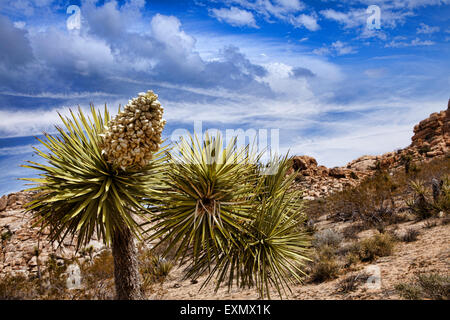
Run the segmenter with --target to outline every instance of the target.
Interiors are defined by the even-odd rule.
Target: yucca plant
[[[257,176],[250,169],[252,165],[252,155],[247,148],[237,149],[236,139],[232,140],[225,149],[220,136],[214,137],[206,135],[205,141],[201,142],[197,136],[191,136],[187,139],[181,139],[174,148],[177,152],[169,154],[170,159],[168,168],[161,182],[167,188],[160,194],[159,201],[160,205],[154,208],[158,212],[153,220],[155,224],[148,230],[151,240],[161,239],[157,245],[168,243],[166,253],[175,248],[175,257],[182,260],[189,254],[196,261],[205,250],[212,255],[217,255],[223,251],[233,233],[241,232],[244,222],[250,219],[251,198],[254,190],[251,182],[256,183]]]
[[[205,273],[210,272],[202,287],[216,277],[216,290],[226,282],[230,289],[236,281],[241,286],[256,286],[261,297],[269,296],[269,287],[275,287],[279,294],[294,281],[301,281],[303,263],[307,260],[309,241],[308,236],[301,231],[304,220],[299,192],[292,191],[293,176],[286,177],[288,163],[287,157],[274,159],[266,166],[255,163],[262,156],[251,153],[248,146],[244,149],[236,149],[235,139],[224,149],[219,135],[213,139],[207,136],[204,143],[200,143],[196,137],[179,143],[180,155],[170,162],[171,169],[166,177],[167,190],[154,226],[151,231],[156,231],[150,239],[162,238],[160,244],[169,241],[168,250],[176,245],[176,257],[193,257],[187,268],[186,277],[195,279]],[[261,175],[267,172],[266,168],[272,168],[272,174]]]
[[[69,236],[72,240],[76,239],[77,250],[88,244],[91,239],[95,236],[112,246],[116,292],[117,299],[143,299],[140,286],[141,281],[138,269],[134,239],[142,238],[141,223],[137,218],[145,215],[149,211],[140,203],[146,203],[160,179],[164,165],[164,157],[162,153],[156,154],[152,157],[143,158],[136,155],[137,162],[125,167],[126,160],[117,162],[106,156],[117,152],[110,146],[105,146],[103,137],[116,135],[129,136],[131,140],[135,131],[128,130],[112,130],[108,127],[110,119],[106,104],[103,115],[91,105],[91,117],[86,117],[80,109],[77,116],[70,110],[71,117],[60,117],[65,127],[56,126],[58,135],[45,134],[45,139],[38,139],[47,150],[40,150],[35,147],[36,154],[44,160],[43,164],[31,161],[22,167],[40,170],[40,178],[23,179],[33,182],[38,185],[28,190],[38,191],[34,200],[27,204],[27,210],[33,213],[38,219],[36,225],[49,229],[49,240],[61,243]],[[155,95],[151,92],[140,94],[141,109],[153,110],[150,105],[155,99]],[[125,121],[134,123],[136,128],[139,114],[125,118],[127,114],[122,112],[119,116]],[[146,143],[143,141],[128,141],[129,149],[133,144]],[[130,158],[126,153],[121,152],[120,157],[125,159]],[[126,105],[125,112],[131,111]]]
[[[406,203],[412,212],[412,213],[416,215],[421,219],[425,219],[431,217],[433,214],[433,206],[430,200],[430,196],[429,191],[425,185],[424,181],[420,180],[414,180],[410,182],[410,186],[413,192],[413,195],[411,199],[407,199]]]

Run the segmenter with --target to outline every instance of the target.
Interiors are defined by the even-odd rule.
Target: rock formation
[[[62,263],[66,260],[71,260],[75,258],[82,259],[86,257],[83,251],[75,252],[75,247],[69,240],[64,241],[59,248],[57,243],[53,244],[47,240],[48,233],[44,232],[41,233],[40,228],[34,226],[35,221],[30,213],[24,213],[23,205],[32,199],[33,194],[30,192],[18,192],[0,197],[0,277],[7,274],[13,275],[18,274],[28,275],[32,274],[36,275],[38,270],[38,265],[43,266],[49,259],[52,254],[58,263]],[[93,239],[88,247],[92,246],[92,250],[91,254],[95,255],[106,248],[99,242]]]
[[[428,161],[435,157],[445,156],[449,154],[450,140],[450,99],[446,110],[432,114],[426,119],[422,121],[414,127],[414,134],[412,138],[412,142],[408,147],[393,152],[389,152],[379,156],[374,156],[366,155],[352,161],[343,167],[338,167],[329,169],[323,166],[319,166],[317,162],[314,158],[307,156],[296,156],[292,158],[292,165],[291,174],[294,170],[298,171],[297,180],[297,187],[305,191],[305,199],[312,199],[322,197],[333,192],[339,191],[346,186],[355,186],[364,178],[373,174],[379,170],[395,170],[404,169],[406,165],[424,161]]]

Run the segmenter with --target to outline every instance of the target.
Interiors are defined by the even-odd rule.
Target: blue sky
[[[364,154],[379,154],[409,145],[413,125],[430,114],[445,108],[450,95],[450,0],[326,0],[318,1],[280,0],[104,1],[0,0],[0,195],[24,188],[17,178],[33,174],[18,166],[26,160],[33,158],[31,146],[36,144],[34,137],[44,132],[54,132],[53,125],[59,123],[57,111],[67,114],[68,108],[87,108],[90,102],[101,107],[105,102],[113,109],[125,103],[139,92],[151,89],[158,93],[165,108],[166,136],[178,128],[192,129],[194,121],[203,121],[203,128],[234,129],[279,129],[281,151],[293,154],[306,154],[316,157],[320,163],[329,166],[343,165]],[[71,4],[80,7],[80,28],[68,29],[67,22],[73,14],[66,11]],[[380,8],[380,29],[369,28],[367,22],[374,11],[366,11],[372,4]]]

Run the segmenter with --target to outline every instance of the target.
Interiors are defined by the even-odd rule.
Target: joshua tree
[[[191,263],[187,267],[186,278],[195,278],[208,271],[209,276],[203,285],[207,284],[213,276],[217,275],[216,290],[226,281],[230,289],[234,281],[243,286],[256,286],[261,297],[269,294],[269,287],[274,286],[281,297],[281,292],[290,282],[301,280],[302,266],[306,259],[309,240],[301,227],[305,218],[301,210],[300,195],[291,188],[296,174],[286,177],[288,165],[287,157],[273,160],[268,165],[273,169],[270,175],[263,175],[265,167],[256,163],[261,156],[251,152],[249,147],[238,149],[234,138],[224,149],[219,135],[215,139],[208,136],[202,144],[195,135],[188,141],[183,139],[178,145],[179,153],[175,154],[169,162],[169,169],[162,182],[167,188],[161,195],[154,226],[149,229],[151,239],[160,239],[160,243],[168,242],[167,252],[175,248],[175,257],[192,257]]]
[[[114,270],[117,299],[142,299],[140,275],[138,269],[134,240],[142,235],[139,222],[135,218],[149,212],[142,204],[152,192],[153,186],[158,184],[165,159],[158,154],[153,155],[159,148],[161,141],[161,133],[166,121],[161,118],[163,110],[155,94],[149,91],[130,101],[112,121],[105,105],[104,116],[91,105],[92,118],[86,118],[80,108],[77,117],[71,110],[71,118],[60,116],[65,128],[57,127],[58,135],[45,134],[45,139],[37,139],[49,150],[45,152],[35,148],[37,154],[45,160],[46,164],[31,162],[23,167],[41,170],[40,178],[25,179],[33,182],[38,185],[29,190],[38,190],[36,197],[27,205],[27,209],[39,218],[38,223],[43,228],[48,228],[50,240],[61,242],[68,236],[76,240],[77,250],[88,243],[95,235],[111,246],[114,258]]]

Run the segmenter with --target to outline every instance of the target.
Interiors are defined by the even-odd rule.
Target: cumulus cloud
[[[239,9],[235,7],[228,8],[212,9],[211,12],[212,16],[216,17],[220,21],[225,22],[233,26],[239,26],[237,27],[247,26],[255,28],[258,28],[256,22],[252,13],[248,11]]]
[[[299,15],[299,16],[294,18],[294,25],[302,26],[311,31],[316,31],[320,29],[320,27],[317,22],[317,18],[314,16],[303,14]]]
[[[31,46],[27,37],[27,32],[15,25],[6,17],[0,15],[0,63],[8,66],[14,68],[25,65],[33,60],[33,54]]]
[[[99,5],[92,1],[83,2],[81,10],[83,26],[79,32],[70,32],[56,27],[36,28],[30,25],[26,30],[15,27],[8,18],[0,16],[0,46],[7,44],[0,52],[4,66],[0,65],[0,69],[9,70],[28,63],[26,70],[19,72],[0,72],[0,91],[38,94],[42,92],[50,93],[54,91],[124,93],[132,93],[149,83],[169,83],[173,85],[183,86],[187,85],[192,88],[221,88],[255,93],[270,92],[270,88],[258,79],[264,72],[264,68],[253,63],[237,48],[223,47],[215,52],[215,60],[204,60],[197,51],[195,38],[184,31],[180,20],[174,16],[156,14],[149,20],[143,18],[140,9],[146,4],[143,0],[130,0],[120,5],[115,0]],[[192,97],[191,93],[186,93],[186,97]]]

